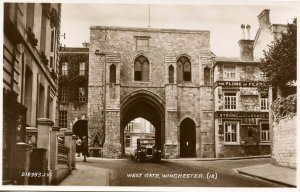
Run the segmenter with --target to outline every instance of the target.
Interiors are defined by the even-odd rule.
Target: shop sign
[[[236,81],[217,81],[216,83],[215,81],[215,86],[230,87],[259,87],[257,86],[262,85],[262,83],[260,82],[252,82]]]
[[[215,113],[215,118],[257,118],[268,119],[269,117],[269,112],[253,112],[237,111],[218,111],[216,112]]]

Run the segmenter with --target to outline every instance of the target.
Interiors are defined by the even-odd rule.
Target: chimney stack
[[[241,25],[242,31],[242,39],[238,42],[240,47],[240,56],[243,62],[244,61],[253,61],[253,50],[254,40],[250,40],[250,30],[251,26],[250,25],[246,25],[246,28],[244,24]],[[247,39],[245,39],[245,27],[247,30]]]
[[[269,9],[266,9],[264,10],[258,15],[259,27],[263,29],[268,28],[271,26],[269,15],[270,11]]]
[[[82,45],[84,48],[89,48],[90,47],[90,43],[86,42],[83,42]]]

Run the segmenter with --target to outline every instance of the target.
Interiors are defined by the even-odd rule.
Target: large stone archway
[[[153,93],[148,91],[143,90],[139,90],[132,93],[126,96],[121,102],[121,118],[120,141],[122,148],[123,153],[124,151],[124,129],[127,124],[131,121],[136,118],[141,117],[149,121],[155,128],[155,143],[162,151],[164,148],[164,142],[165,134],[164,127],[165,125],[164,104],[163,100]]]

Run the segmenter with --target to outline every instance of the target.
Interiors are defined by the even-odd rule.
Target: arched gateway
[[[205,67],[212,68],[211,54],[209,50],[209,31],[204,31],[149,29],[94,26],[90,28],[89,70],[88,107],[88,133],[90,138],[97,136],[103,146],[103,156],[107,158],[122,158],[124,151],[124,128],[133,119],[141,117],[149,121],[155,127],[155,137],[156,145],[161,148],[163,158],[177,158],[181,156],[192,156],[203,157],[205,153],[207,157],[212,157],[214,153],[212,145],[214,140],[214,122],[212,117],[213,111],[213,90],[211,85],[204,85],[203,75]],[[187,117],[193,120],[194,124],[186,123],[180,124]],[[180,146],[188,142],[188,147]],[[92,138],[90,144],[91,148],[93,144]],[[182,148],[182,154],[179,153]]]
[[[128,123],[136,118],[141,117],[147,120],[154,126],[155,130],[155,144],[161,149],[163,149],[164,139],[165,113],[164,115],[165,109],[164,110],[165,104],[163,100],[158,96],[150,91],[144,90],[140,90],[133,92],[125,97],[121,102],[121,142],[123,151],[124,153],[124,144],[123,140],[124,136],[123,137],[125,127]]]

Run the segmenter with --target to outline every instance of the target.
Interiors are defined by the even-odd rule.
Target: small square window
[[[224,70],[223,75],[223,79],[235,79],[236,77],[236,67],[234,66],[224,66],[223,69]]]
[[[236,96],[237,94],[236,93],[228,92],[229,93],[224,93],[224,108],[227,110],[236,110],[237,108],[237,96]]]
[[[136,50],[148,50],[149,48],[149,37],[136,37]]]

